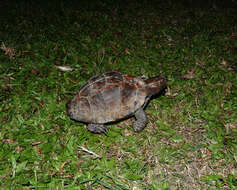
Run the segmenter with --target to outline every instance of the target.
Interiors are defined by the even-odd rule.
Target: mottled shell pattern
[[[67,103],[67,113],[71,119],[78,121],[89,123],[95,123],[102,124],[118,120],[131,115],[145,104],[148,97],[148,91],[146,87],[146,83],[141,79],[115,71],[111,71],[91,78],[83,85],[79,89],[77,93],[72,100]]]

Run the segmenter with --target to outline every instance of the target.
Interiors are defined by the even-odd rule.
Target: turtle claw
[[[108,132],[107,131],[107,128],[102,124],[88,124],[88,127],[87,127],[90,132],[99,134],[104,133]]]

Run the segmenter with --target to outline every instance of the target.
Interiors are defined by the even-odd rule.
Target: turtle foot
[[[88,124],[88,127],[87,128],[90,132],[99,134],[104,133],[108,132],[107,131],[107,128],[102,124]]]
[[[134,123],[133,127],[135,132],[140,132],[145,128],[147,123],[142,121],[138,121],[138,120]]]
[[[145,113],[143,109],[139,109],[135,114],[136,122],[135,122],[133,127],[135,132],[139,132],[143,130],[146,126],[147,122],[147,118]]]

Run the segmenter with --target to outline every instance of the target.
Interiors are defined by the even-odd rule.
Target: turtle
[[[167,79],[161,75],[144,80],[140,77],[136,77],[116,71],[109,71],[91,78],[81,86],[74,97],[66,103],[66,111],[70,119],[88,124],[87,129],[93,133],[107,133],[107,128],[105,124],[125,119],[130,117],[135,116],[136,120],[133,126],[134,132],[140,132],[146,127],[147,121],[147,117],[144,109],[151,97],[156,95],[166,87],[167,83]]]

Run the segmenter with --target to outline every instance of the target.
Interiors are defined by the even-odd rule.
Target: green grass
[[[52,1],[47,4],[39,3],[32,4],[23,1],[16,3],[5,2],[0,5],[1,13],[5,16],[0,18],[0,43],[5,44],[0,51],[0,162],[0,189],[111,189],[115,190],[138,189],[235,189],[237,185],[237,86],[237,32],[236,7],[225,9],[202,9],[188,8],[181,4],[174,4],[170,0],[162,3],[136,3],[132,2],[121,4],[115,1],[99,1],[89,4],[83,1],[78,5],[74,2]],[[151,101],[146,109],[149,120],[147,128],[140,133],[135,133],[132,128],[133,118],[109,126],[109,132],[105,135],[90,134],[83,123],[71,121],[65,113],[65,104],[85,81],[93,75],[110,70],[117,70],[137,76],[145,75],[150,77],[161,73],[168,78],[168,87],[165,94]],[[72,66],[74,71],[62,72],[54,66]],[[99,155],[100,159],[80,149],[79,145]],[[14,56],[10,53],[14,48]]]

